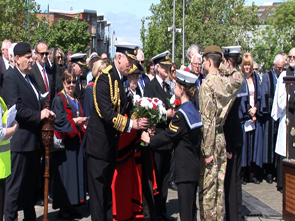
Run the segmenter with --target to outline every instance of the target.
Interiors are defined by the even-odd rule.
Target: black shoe
[[[247,184],[246,180],[242,177],[242,185],[246,185]]]
[[[48,196],[48,203],[52,204],[53,200],[51,196],[49,194]]]
[[[58,217],[59,219],[68,220],[75,220],[75,217],[68,213],[63,213],[60,211],[58,211]]]
[[[157,216],[156,216],[152,218],[151,217],[150,221],[163,221],[161,217]]]
[[[173,181],[172,181],[168,183],[168,188],[174,191],[177,191],[178,189],[177,184]]]
[[[273,178],[271,174],[268,174],[266,178],[266,182],[270,184],[274,183],[273,182]]]
[[[43,199],[41,199],[37,201],[36,204],[38,206],[44,206],[44,202]]]
[[[283,193],[283,188],[281,187],[277,187],[277,191],[280,191],[278,192]]]
[[[165,213],[164,213],[160,215],[163,220],[166,221],[174,221],[174,218],[170,216],[169,216]]]
[[[252,183],[256,184],[260,184],[260,183],[257,179],[256,177],[253,177],[251,181]]]

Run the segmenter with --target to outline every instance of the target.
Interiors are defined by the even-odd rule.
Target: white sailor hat
[[[176,82],[184,86],[190,87],[195,86],[195,83],[198,78],[197,76],[189,72],[180,70],[176,70],[177,75],[176,76]]]
[[[89,66],[91,70],[93,66],[93,64],[94,62],[101,59],[101,57],[95,52],[91,53],[91,54],[88,59],[89,59]]]
[[[70,56],[71,60],[72,63],[76,63],[80,65],[86,65],[87,54],[83,53],[76,53]]]
[[[241,53],[241,46],[224,46],[226,47],[222,47],[222,50],[224,54],[224,56],[235,57],[239,56]]]
[[[167,50],[167,51],[161,53],[155,56],[151,59],[153,61],[154,65],[158,64],[159,63],[163,65],[171,65],[171,63],[169,59],[170,53],[171,52]]]
[[[132,59],[136,60],[136,57],[138,49],[139,48],[138,45],[129,43],[127,42],[120,42],[122,43],[118,43],[114,45],[116,48],[116,52],[119,52],[124,54]]]

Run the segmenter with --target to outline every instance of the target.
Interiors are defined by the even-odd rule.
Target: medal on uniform
[[[79,117],[79,110],[76,111],[77,117]]]
[[[293,126],[291,129],[290,135],[291,133],[291,136],[295,136],[295,128]]]

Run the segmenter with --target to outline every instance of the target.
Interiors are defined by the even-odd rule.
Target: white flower
[[[141,98],[139,95],[135,94],[133,100],[133,105],[137,104]]]
[[[149,107],[150,102],[148,101],[147,97],[143,97],[141,100],[140,106],[144,107],[144,108],[148,109]]]
[[[170,99],[170,105],[175,108],[175,101],[176,97],[175,99],[175,93]]]

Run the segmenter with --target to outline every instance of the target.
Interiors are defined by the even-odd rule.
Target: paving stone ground
[[[281,215],[280,217],[245,217],[244,221],[275,221],[282,220],[282,199],[282,194],[276,190],[276,183],[270,184],[264,182],[260,183],[262,184],[256,185],[258,184],[248,183],[247,185],[243,185],[243,190],[255,197],[262,202],[277,212]],[[179,220],[178,215],[179,215],[178,211],[178,207],[177,192],[169,190],[167,205],[168,214],[174,217]],[[84,215],[83,221],[90,221],[91,219],[89,211],[88,205],[84,205],[76,208]],[[51,204],[49,204],[49,212],[48,216],[49,220],[59,220],[57,217],[58,210],[53,210]],[[37,220],[42,221],[43,217],[43,207],[36,206]],[[23,220],[23,212],[19,211],[19,220]],[[199,221],[199,212],[197,218]]]

